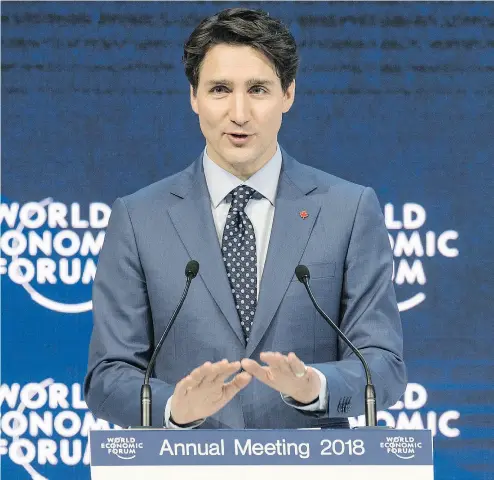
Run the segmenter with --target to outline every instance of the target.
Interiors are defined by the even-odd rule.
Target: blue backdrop
[[[261,6],[287,23],[299,43],[302,60],[294,108],[285,117],[279,140],[285,149],[301,161],[376,190],[384,210],[395,257],[395,282],[403,322],[410,383],[403,402],[380,414],[381,422],[404,428],[432,428],[434,435],[437,480],[494,480],[494,321],[492,236],[494,232],[494,5],[489,3],[269,2]],[[1,219],[1,425],[0,452],[2,479],[88,479],[87,429],[106,427],[86,410],[81,395],[91,324],[91,284],[112,200],[180,170],[193,161],[204,146],[198,123],[188,104],[188,85],[180,62],[184,40],[202,17],[233,4],[182,2],[8,2],[2,4],[2,142],[3,162]],[[257,8],[260,3],[242,3]]]

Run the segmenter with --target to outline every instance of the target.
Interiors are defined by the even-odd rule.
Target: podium
[[[432,432],[424,430],[394,430],[380,427],[368,429],[302,430],[181,430],[149,429],[91,431],[89,440],[91,456],[91,480],[133,480],[137,479],[156,480],[170,479],[191,480],[297,480],[324,478],[340,478],[346,480],[433,480]]]

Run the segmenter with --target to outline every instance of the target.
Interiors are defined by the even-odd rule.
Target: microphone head
[[[304,283],[310,279],[310,273],[308,267],[304,265],[298,265],[295,269],[295,276],[296,274],[298,280],[302,283]]]
[[[191,260],[187,263],[186,267],[185,272],[186,277],[191,279],[195,278],[199,270],[199,264],[196,260]]]

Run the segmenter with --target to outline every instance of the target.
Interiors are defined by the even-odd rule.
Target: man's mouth
[[[228,135],[232,136],[232,137],[240,139],[248,137],[248,134],[236,133],[228,133]]]
[[[246,145],[250,142],[253,137],[253,135],[251,134],[247,134],[235,132],[231,132],[233,133],[228,133],[226,134],[229,140],[233,145],[238,147]]]

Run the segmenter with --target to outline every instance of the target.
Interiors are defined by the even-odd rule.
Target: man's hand
[[[307,404],[311,403],[319,397],[321,385],[320,378],[314,370],[307,366],[292,352],[286,356],[278,352],[264,352],[260,354],[260,359],[268,365],[266,366],[260,366],[255,360],[249,359],[242,359],[241,364],[244,370],[262,382],[285,395],[289,396],[301,403]]]
[[[207,362],[194,370],[176,385],[171,402],[171,415],[173,423],[185,424],[203,419],[215,413],[225,406],[233,397],[249,383],[252,377],[249,373],[243,372],[239,373],[230,381],[225,383],[226,379],[236,373],[240,368],[240,361],[230,362],[226,359],[215,363]]]

